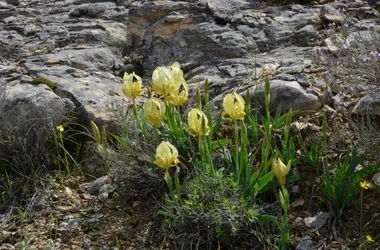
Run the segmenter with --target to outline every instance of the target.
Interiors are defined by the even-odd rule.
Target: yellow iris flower
[[[224,110],[222,113],[222,118],[226,120],[232,120],[234,121],[239,120],[243,120],[245,115],[244,108],[245,110],[245,101],[239,94],[235,93],[233,94],[229,94],[224,97],[223,106]]]
[[[208,121],[207,117],[201,110],[194,108],[188,113],[188,128],[186,129],[189,133],[191,130],[195,132],[196,135],[209,135],[210,131],[210,127],[208,125]],[[202,127],[202,120],[204,120],[205,128],[205,130],[203,134]]]
[[[173,74],[173,72],[169,69],[165,67],[158,67],[153,71],[152,80],[153,82],[152,91],[156,92],[158,95],[162,95],[165,97],[170,93],[174,91],[178,87],[175,82]]]
[[[153,126],[160,127],[165,117],[166,107],[165,108],[165,103],[161,100],[157,98],[150,98],[144,103],[143,108],[143,119],[147,122]]]
[[[281,187],[284,187],[286,182],[286,176],[289,172],[291,167],[291,161],[288,162],[287,166],[280,160],[282,159],[276,159],[276,157],[273,161],[272,166],[274,173]]]
[[[135,100],[135,98],[143,92],[142,89],[142,81],[141,77],[137,75],[133,72],[132,74],[124,73],[123,81],[124,85],[124,87],[122,91],[124,94],[126,96]]]
[[[184,79],[180,82],[182,83],[173,91],[168,94],[165,99],[166,100],[170,103],[176,106],[179,106],[185,103],[188,99],[188,93],[189,91],[188,86]],[[181,90],[181,85],[183,88],[182,92]]]
[[[180,105],[187,101],[188,88],[183,76],[183,72],[180,68],[180,64],[178,62],[174,62],[171,66],[165,67],[157,67],[154,71],[152,77],[153,83],[152,90],[159,95],[163,95],[167,100],[175,105]],[[181,86],[183,85],[184,91],[179,92]]]
[[[173,146],[170,142],[166,141],[162,141],[158,146],[156,150],[156,159],[154,162],[156,165],[166,170],[167,170],[171,167],[175,166],[179,163],[178,156],[179,156],[178,151],[175,146]]]
[[[57,131],[61,133],[64,131],[64,127],[61,125],[60,125],[56,127]]]
[[[180,64],[178,62],[174,62],[169,68],[170,68],[173,74],[174,79],[177,80],[183,79],[183,72],[180,68]]]

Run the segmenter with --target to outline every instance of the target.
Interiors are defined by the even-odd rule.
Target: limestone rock
[[[107,6],[101,3],[96,3],[94,4],[84,4],[74,8],[67,14],[71,17],[79,17],[84,16],[93,17],[97,17],[106,11]]]
[[[236,0],[232,1],[211,0],[207,1],[190,1],[134,2],[130,7],[127,40],[127,53],[131,55],[139,55],[143,58],[144,72],[146,78],[150,76],[155,67],[163,65],[168,65],[175,61],[179,62],[182,66],[190,87],[195,87],[207,77],[210,83],[210,93],[212,98],[228,91],[233,91],[236,86],[243,87],[249,85],[249,79],[253,77],[259,79],[269,72],[276,72],[279,65],[283,65],[284,70],[289,68],[289,73],[302,73],[308,66],[299,62],[304,59],[309,52],[303,49],[295,50],[294,45],[310,45],[318,38],[318,33],[314,27],[318,16],[319,8],[309,7],[295,4],[289,7],[280,6],[271,8],[271,12],[265,13],[261,11],[259,1]],[[268,70],[267,65],[278,65]],[[292,12],[291,16],[285,12]],[[297,55],[291,54],[294,50]],[[280,43],[282,47],[278,48]]]
[[[315,228],[319,229],[323,227],[327,221],[329,217],[329,214],[327,213],[321,212],[314,216],[315,217],[310,217],[304,218],[305,225],[310,228]]]
[[[357,115],[376,114],[378,115],[379,113],[380,101],[380,95],[375,93],[371,93],[373,94],[369,94],[361,98],[357,104],[354,107],[352,111],[353,114]]]
[[[375,186],[380,187],[380,173],[376,173],[372,178],[373,182]]]
[[[337,9],[336,9],[330,4],[326,4],[322,6],[320,12],[320,16],[322,20],[328,23],[342,24],[345,23],[345,18],[343,14],[344,13],[339,13]]]
[[[271,83],[271,110],[276,111],[278,106],[282,105],[282,112],[288,112],[292,108],[293,110],[310,111],[315,111],[320,109],[322,105],[320,100],[316,95],[308,93],[304,90],[298,82],[294,81],[272,80]],[[256,101],[264,98],[264,88],[263,84],[250,88],[251,98],[251,103]],[[246,92],[241,93],[245,96]]]
[[[108,176],[104,176],[97,179],[90,183],[89,184],[87,189],[89,194],[98,194],[100,189],[105,185],[108,180]]]
[[[297,246],[296,249],[297,250],[308,250],[313,248],[314,246],[315,248],[315,243],[311,237],[309,236],[303,236],[300,240],[300,241]]]

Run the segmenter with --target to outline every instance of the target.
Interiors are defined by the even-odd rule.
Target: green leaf
[[[209,87],[208,78],[205,79],[204,88],[204,95],[205,105],[207,105],[209,101]]]
[[[258,215],[257,217],[259,221],[266,222],[277,222],[277,218],[276,216],[268,215]]]
[[[134,147],[132,147],[129,143],[128,139],[120,137],[116,135],[110,135],[114,138],[128,151],[132,152],[134,151]]]
[[[270,171],[270,172],[261,177],[255,184],[253,189],[253,193],[255,197],[264,187],[266,187],[269,182],[272,181],[272,180],[274,176],[274,172],[272,171]]]
[[[217,117],[219,118],[215,121],[214,122],[212,125],[212,126],[210,126],[211,130],[210,135],[211,139],[215,134],[219,127],[223,121],[224,120],[220,117]],[[208,119],[210,120],[210,125],[211,125],[211,123],[212,119]]]
[[[268,185],[264,186],[262,189],[262,193],[264,193],[271,189],[280,187],[279,183],[277,181],[273,181],[273,182],[268,183]],[[286,181],[286,183],[290,183],[301,180],[302,179],[302,175],[298,174],[294,174],[296,175],[287,176]]]
[[[94,123],[96,122],[91,121],[90,124],[91,124],[92,132],[93,132],[96,143],[100,144],[101,142],[101,137],[100,132],[98,126]]]
[[[212,141],[211,144],[211,148],[212,150],[220,148],[223,148],[221,147],[231,142],[233,140],[229,139],[220,139],[222,140]]]

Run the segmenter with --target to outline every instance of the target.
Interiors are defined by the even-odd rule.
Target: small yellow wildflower
[[[374,241],[370,235],[366,235],[366,240],[369,242],[374,242]]]
[[[61,125],[60,125],[56,127],[57,131],[61,133],[64,131],[64,127]]]
[[[368,189],[368,183],[365,181],[360,181],[360,187],[364,189]]]
[[[208,135],[210,132],[210,128],[208,125],[208,121],[207,117],[201,110],[194,108],[188,113],[188,124],[189,126],[185,129],[190,133],[191,130],[195,132],[197,136],[202,135]],[[203,134],[202,127],[202,120],[204,120],[205,128],[205,130]]]
[[[161,100],[157,98],[150,98],[144,103],[143,108],[144,113],[143,115],[143,119],[153,126],[160,127],[165,117],[166,108],[165,103]]]
[[[158,146],[156,150],[156,159],[153,163],[167,171],[170,167],[175,166],[179,163],[178,156],[179,156],[178,151],[174,145],[167,141],[162,141]]]
[[[223,106],[224,110],[222,113],[222,118],[226,120],[232,120],[234,121],[239,120],[243,120],[245,115],[244,109],[245,107],[245,101],[239,94],[235,93],[233,94],[229,94],[224,97]]]
[[[272,166],[274,173],[281,187],[284,187],[286,182],[286,176],[289,172],[291,167],[291,161],[288,162],[287,166],[280,160],[282,159],[276,159],[276,157],[273,161]]]

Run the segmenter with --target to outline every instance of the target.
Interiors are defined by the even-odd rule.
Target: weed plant
[[[325,51],[318,47],[314,48],[314,61],[319,65],[326,69],[320,74],[326,81],[332,91],[347,90],[350,92],[378,91],[380,84],[380,35],[378,25],[374,23],[366,24],[358,24],[356,19],[352,17],[347,11],[342,10],[340,14],[345,16],[346,23],[339,25],[335,23],[329,23],[326,28],[325,32],[326,36],[326,41],[329,45],[329,51]]]

